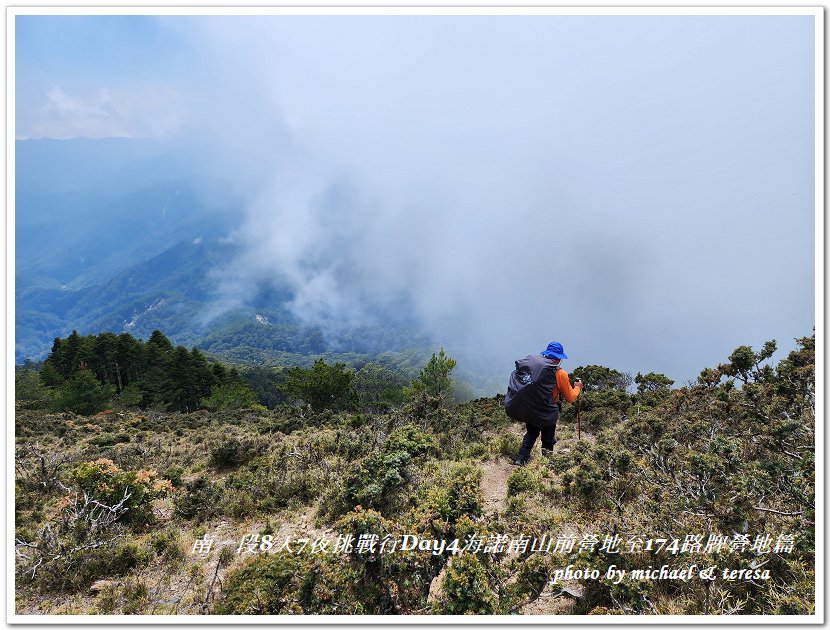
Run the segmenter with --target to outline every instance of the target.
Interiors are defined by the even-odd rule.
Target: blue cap
[[[557,342],[551,342],[544,351],[541,352],[541,355],[549,358],[568,359],[567,355],[564,353],[564,349],[561,343]]]

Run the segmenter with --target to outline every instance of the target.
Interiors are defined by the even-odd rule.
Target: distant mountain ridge
[[[141,335],[146,327],[192,329],[186,321],[200,311],[210,292],[207,270],[230,259],[234,252],[218,242],[241,221],[243,207],[227,182],[195,172],[185,151],[173,152],[159,142],[122,139],[20,141],[16,143],[15,237],[16,361],[46,356],[54,338],[67,335],[73,328],[83,332],[134,330]]]
[[[217,307],[215,271],[230,263],[240,251],[226,238],[244,219],[242,196],[223,180],[197,171],[188,152],[151,141],[121,139],[77,140],[16,141],[15,237],[16,362],[46,357],[55,337],[66,337],[74,329],[83,335],[110,331],[147,339],[155,328],[161,330],[175,343],[198,346],[211,353],[239,362],[306,361],[301,357],[329,353],[372,354],[430,346],[429,340],[402,321],[385,321],[376,327],[352,328],[336,324],[337,334],[324,334],[319,327],[305,324],[288,308],[294,294],[288,286],[264,286],[244,305],[225,311]]]
[[[204,191],[211,187],[218,192],[223,187],[220,182],[194,179],[190,180],[172,180],[139,189],[100,205],[92,205],[93,195],[68,195],[68,203],[63,202],[65,195],[55,194],[36,196],[23,194],[17,196],[16,211],[17,262],[16,273],[17,277],[48,279],[73,289],[91,285],[111,277],[113,271],[120,271],[160,253],[184,239],[195,240],[223,236],[238,223],[242,209],[233,206],[228,191],[214,193],[214,199],[223,199],[224,205],[207,206]]]

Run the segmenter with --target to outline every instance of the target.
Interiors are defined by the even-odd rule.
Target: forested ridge
[[[577,431],[576,405],[565,405],[551,458],[536,452],[527,467],[512,466],[524,429],[504,416],[501,396],[465,401],[453,376],[456,362],[441,349],[415,369],[389,356],[355,365],[318,359],[307,365],[229,366],[195,349],[175,346],[158,330],[146,341],[109,333],[56,339],[46,361],[19,367],[16,376],[15,475],[16,607],[21,614],[626,614],[811,614],[815,612],[815,336],[798,339],[798,349],[777,360],[775,341],[758,350],[743,346],[681,388],[659,373],[626,374],[606,366],[579,366],[570,375],[586,380]],[[687,576],[691,567],[717,567],[714,579]],[[612,564],[626,579],[607,573]]]

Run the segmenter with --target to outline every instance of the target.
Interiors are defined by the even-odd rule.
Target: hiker
[[[526,432],[521,447],[514,464],[520,466],[527,464],[537,438],[541,433],[542,456],[550,456],[556,440],[554,436],[559,413],[562,405],[562,399],[573,403],[581,393],[583,386],[582,381],[577,379],[572,387],[567,373],[559,366],[562,359],[568,358],[561,343],[552,341],[540,355],[531,355],[522,360],[516,362],[516,370],[511,377],[511,381],[505,401],[505,407],[509,416],[525,422]]]

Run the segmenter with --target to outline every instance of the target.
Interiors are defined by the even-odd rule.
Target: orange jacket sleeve
[[[567,372],[563,369],[557,369],[556,378],[556,386],[554,389],[553,394],[554,402],[556,402],[560,393],[567,402],[573,403],[581,392],[581,387],[572,388]]]

